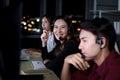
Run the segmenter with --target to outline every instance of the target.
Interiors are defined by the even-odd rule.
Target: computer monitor
[[[16,1],[8,6],[1,8],[0,17],[0,49],[1,53],[0,53],[1,55],[0,56],[2,57],[0,61],[0,68],[3,68],[4,65],[4,69],[2,69],[2,74],[0,71],[2,79],[3,80],[9,79],[13,80],[17,80],[18,79],[19,69],[19,59],[20,43],[20,23],[22,15],[22,1],[20,0],[16,0]]]

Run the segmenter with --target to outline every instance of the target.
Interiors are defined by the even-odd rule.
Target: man
[[[64,64],[61,75],[61,80],[120,80],[120,68],[119,70],[120,64],[120,55],[115,51],[114,46],[116,39],[116,34],[114,28],[114,27],[107,19],[103,18],[96,18],[90,21],[86,21],[82,23],[81,24],[81,28],[79,37],[80,41],[79,48],[81,50],[81,54],[79,53],[73,54],[66,57],[64,61]],[[72,64],[78,70],[72,71],[70,70],[72,69],[70,64]],[[93,63],[91,66],[90,62],[94,62]]]

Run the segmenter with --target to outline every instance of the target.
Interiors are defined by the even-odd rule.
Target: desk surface
[[[41,75],[42,74],[44,78],[42,79],[45,80],[60,80],[53,71],[50,70],[46,68],[43,69],[39,69],[35,70],[33,65],[32,62],[33,61],[42,61],[43,63],[43,61],[40,55],[28,55],[30,56],[30,60],[22,61],[20,61],[20,75]]]

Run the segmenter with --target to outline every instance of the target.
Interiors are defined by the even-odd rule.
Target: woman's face
[[[91,60],[92,59],[93,60],[99,55],[101,50],[100,45],[96,43],[96,36],[92,34],[92,33],[85,30],[81,30],[79,38],[80,38],[80,41],[79,48],[83,54],[84,56],[85,54],[85,59],[87,60]]]
[[[53,31],[56,39],[59,40],[65,39],[67,35],[68,31],[68,26],[66,22],[62,19],[59,19],[55,21]]]
[[[50,23],[46,17],[43,17],[42,20],[42,26],[43,30],[45,30],[49,31],[50,29]]]

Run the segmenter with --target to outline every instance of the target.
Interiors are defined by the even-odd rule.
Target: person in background
[[[81,50],[81,54],[79,53],[73,54],[66,57],[64,61],[64,65],[61,74],[61,80],[120,80],[120,75],[119,77],[120,71],[120,55],[115,51],[114,47],[116,39],[116,35],[114,27],[112,23],[110,23],[110,21],[104,18],[96,18],[90,21],[89,20],[82,23],[81,24],[81,28],[79,38],[80,39],[80,43],[78,48]],[[77,69],[73,71],[73,66]],[[91,61],[92,65],[90,63]]]
[[[53,25],[52,21],[52,17],[48,16],[49,15],[45,15],[43,16],[41,22],[42,20],[42,25],[43,33],[42,33],[40,38],[41,38],[42,43],[42,47],[47,46],[47,50],[49,54],[50,53],[56,45],[54,38],[54,35],[52,31],[52,26],[53,28],[52,23]]]
[[[47,52],[50,53],[56,45],[54,38],[54,35],[52,31],[52,26],[53,28],[52,23],[52,17],[48,15],[47,16],[46,14],[42,16],[41,21],[42,30],[43,30],[40,36],[41,41],[42,45],[41,44],[42,48],[43,46],[47,46]],[[25,52],[26,53],[28,54],[41,55],[41,47],[40,48],[40,49],[31,48],[23,49]]]
[[[70,27],[70,23],[69,19],[63,16],[58,16],[54,19],[53,26],[53,31],[55,38],[56,43],[56,47],[48,54],[46,47],[47,46],[42,46],[44,47],[42,51],[42,57],[44,61],[44,63],[48,69],[50,69],[55,72],[55,73],[60,79],[60,76],[62,68],[64,62],[64,58],[68,55],[72,53],[78,52],[79,50],[77,49],[78,45],[76,41],[72,40],[72,34],[73,34]]]

